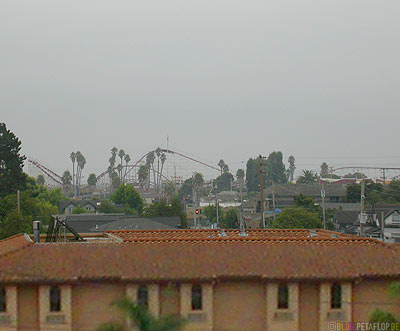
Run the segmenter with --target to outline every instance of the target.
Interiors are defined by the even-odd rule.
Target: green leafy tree
[[[100,213],[104,213],[108,214],[113,213],[121,213],[125,212],[120,208],[116,206],[108,200],[102,200],[99,205],[98,210]]]
[[[141,213],[143,209],[143,201],[140,195],[136,190],[133,185],[129,184],[123,184],[118,187],[118,188],[113,194],[111,198],[111,201],[115,202],[116,204],[123,205],[132,209],[133,209],[138,212]]]
[[[389,202],[396,203],[400,202],[400,180],[394,180],[385,188],[384,193],[386,197],[386,201]]]
[[[224,173],[216,178],[214,184],[217,190],[217,192],[226,191],[230,191],[231,189],[231,185],[234,179],[233,175],[232,174],[228,172],[224,172]]]
[[[13,210],[12,212],[8,213],[4,221],[0,223],[0,239],[6,238],[13,235],[21,233],[32,233],[32,227],[33,217],[30,215],[23,215],[22,213],[18,213],[17,210]]]
[[[91,173],[88,178],[87,182],[90,187],[95,187],[97,183],[97,178],[95,174],[93,173]]]
[[[171,181],[167,181],[165,184],[165,186],[164,191],[167,196],[169,199],[175,195],[176,191],[176,187],[175,183]]]
[[[217,210],[215,205],[211,205],[207,206],[202,209],[202,213],[207,217],[207,219],[211,221],[211,223],[216,223],[217,218],[216,216],[216,212]],[[219,206],[218,207],[218,216],[221,220],[224,216],[224,212],[223,209]]]
[[[61,188],[55,188],[53,189],[45,189],[39,192],[38,196],[37,196],[39,200],[46,201],[57,207],[59,206],[60,201],[64,200],[68,200],[68,199],[62,192]]]
[[[259,191],[259,161],[260,160],[251,158],[247,161],[246,166],[246,180],[247,188],[248,192],[255,192]],[[265,163],[265,160],[262,161]]]
[[[185,200],[187,201],[192,200],[193,188],[193,179],[192,177],[185,180],[178,192],[178,195],[181,200]]]
[[[169,205],[166,200],[157,201],[145,207],[143,211],[143,215],[147,217],[173,216],[179,216],[181,217],[184,213],[183,207],[177,195],[175,195],[172,199],[171,203]]]
[[[266,176],[265,174],[266,183],[270,185],[274,183],[277,184],[282,183],[286,183],[287,181],[286,171],[285,166],[283,162],[283,156],[282,152],[278,151],[273,151],[275,152],[270,153],[266,161]]]
[[[45,179],[43,175],[39,174],[37,177],[36,181],[38,185],[44,185],[45,183]]]
[[[370,317],[370,322],[373,323],[398,323],[399,319],[397,318],[392,314],[388,312],[383,311],[379,309],[375,309],[372,313]],[[391,298],[397,298],[400,294],[400,282],[392,282],[390,286],[389,290]]]
[[[158,318],[154,317],[145,307],[138,304],[127,298],[123,298],[113,303],[113,305],[120,309],[125,315],[127,319],[136,326],[138,330],[143,331],[177,331],[182,330],[186,322],[184,319],[178,316],[174,315],[163,316]],[[121,324],[110,322],[99,327],[96,331],[119,331],[128,330]]]
[[[228,229],[239,228],[238,214],[238,210],[235,208],[228,210],[221,219],[220,223],[220,227]]]
[[[297,181],[297,183],[304,184],[308,184],[317,183],[318,179],[318,177],[317,173],[311,170],[303,170]]]
[[[344,176],[342,177],[345,178],[349,178],[362,179],[366,179],[367,177],[364,173],[358,172],[354,172],[356,173],[351,173],[347,174]]]
[[[283,210],[276,219],[272,226],[272,227],[276,228],[295,229],[311,229],[322,228],[322,223],[317,213],[307,211],[307,210],[301,207],[291,207]]]
[[[72,213],[75,214],[83,214],[88,212],[81,206],[77,206],[73,209]]]
[[[365,200],[367,204],[372,206],[379,202],[390,202],[392,195],[386,195],[386,190],[384,193],[384,188],[382,184],[372,183],[374,182],[365,183]],[[360,202],[361,198],[361,185],[354,183],[346,186],[346,201],[355,203]]]
[[[17,190],[23,190],[26,186],[26,177],[23,171],[24,162],[26,157],[20,154],[21,146],[21,141],[9,130],[7,128],[5,123],[0,123],[0,197],[17,192]]]

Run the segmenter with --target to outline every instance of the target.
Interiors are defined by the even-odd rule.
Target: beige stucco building
[[[121,231],[106,233],[100,244],[90,240],[83,243],[33,243],[27,236],[21,235],[0,241],[0,330],[94,330],[103,323],[110,321],[126,322],[125,317],[110,303],[125,296],[146,306],[155,316],[180,315],[188,320],[185,330],[235,330],[239,331],[331,330],[329,322],[368,322],[371,312],[377,308],[400,315],[400,300],[389,296],[389,285],[400,277],[399,249],[397,245],[389,245],[370,239],[338,234],[322,230],[311,233],[307,230],[249,230],[246,237],[233,230],[227,230],[224,237],[218,230],[160,230],[156,231]]]

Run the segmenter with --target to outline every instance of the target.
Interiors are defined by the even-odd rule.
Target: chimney
[[[40,243],[40,221],[34,221],[33,224],[34,241],[36,243]]]

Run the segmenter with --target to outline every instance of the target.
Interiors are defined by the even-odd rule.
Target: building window
[[[6,312],[6,292],[4,287],[0,287],[0,312]]]
[[[148,307],[148,290],[147,286],[143,285],[142,285],[138,287],[137,296],[137,301],[139,305],[146,307]]]
[[[50,311],[55,312],[57,312],[61,310],[61,293],[59,287],[54,286],[50,288]]]
[[[191,297],[192,306],[192,310],[201,310],[202,308],[202,289],[200,285],[194,285],[193,284],[191,293],[192,299]]]
[[[341,285],[337,283],[333,283],[331,287],[331,308],[334,309],[339,309],[341,308],[342,298],[342,292]]]
[[[288,309],[289,305],[289,294],[288,287],[286,283],[281,283],[283,284],[279,284],[278,289],[278,309]]]

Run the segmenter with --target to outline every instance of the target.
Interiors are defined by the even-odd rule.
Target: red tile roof
[[[282,242],[287,243],[293,242],[300,243],[326,244],[328,243],[353,244],[355,243],[372,245],[381,244],[383,243],[374,239],[338,233],[332,231],[319,229],[313,230],[314,234],[310,237],[310,230],[304,229],[262,229],[246,230],[247,236],[240,236],[240,230],[236,229],[230,229],[224,230],[225,236],[221,236],[221,230],[217,229],[187,230],[124,230],[106,231],[107,234],[120,239],[124,242],[139,243],[170,242],[200,242],[204,241],[209,242],[235,242],[239,241],[258,242],[263,242],[271,244]]]
[[[308,230],[268,230],[248,231],[249,238],[236,236],[237,232],[230,230],[226,233],[236,239],[222,239],[218,237],[202,239],[211,230],[181,230],[173,236],[173,231],[113,231],[113,235],[124,233],[125,242],[95,243],[65,243],[21,244],[23,236],[17,236],[0,242],[0,251],[5,251],[4,246],[10,246],[17,248],[0,255],[0,282],[22,283],[31,282],[42,282],[119,281],[170,281],[236,279],[290,279],[294,280],[315,279],[352,279],[382,277],[400,277],[399,248],[388,244],[384,244],[375,240],[346,235],[338,235],[338,238],[331,238],[333,232],[318,230],[320,237],[307,238]],[[144,237],[142,242],[134,237]]]

